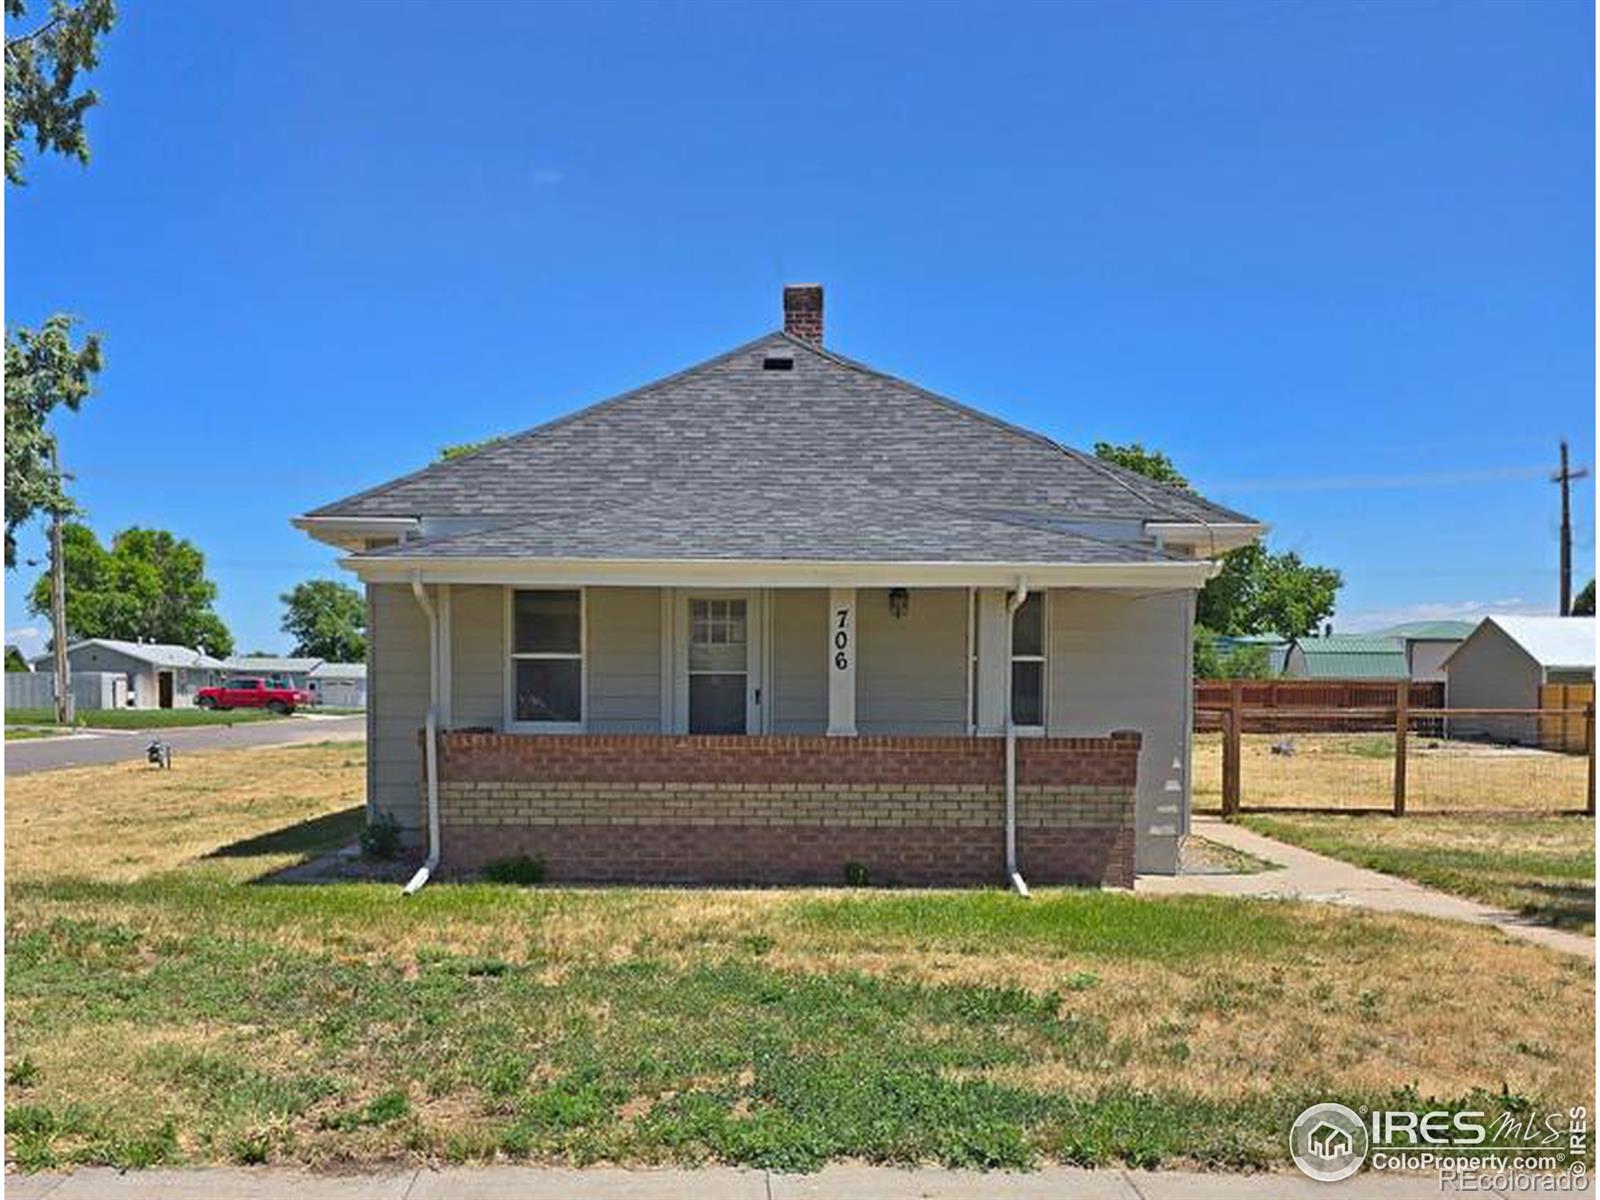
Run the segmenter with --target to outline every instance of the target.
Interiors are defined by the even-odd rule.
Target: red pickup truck
[[[196,693],[195,704],[204,709],[263,708],[282,714],[293,713],[296,708],[312,704],[314,699],[310,693],[295,688],[269,686],[268,682],[258,677],[232,678],[220,686],[202,688]]]

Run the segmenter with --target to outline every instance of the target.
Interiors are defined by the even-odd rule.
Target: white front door
[[[679,613],[678,725],[681,731],[693,734],[743,734],[760,732],[762,692],[759,595],[754,592],[718,591],[691,592],[681,597]]]

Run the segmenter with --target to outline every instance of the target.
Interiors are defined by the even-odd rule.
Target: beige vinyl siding
[[[418,733],[426,720],[429,680],[427,621],[407,584],[369,584],[368,589],[368,817],[387,812],[399,822],[412,843],[421,839],[423,826],[421,779],[422,771]]]
[[[1137,803],[1137,870],[1168,873],[1176,869],[1178,847],[1186,822],[1191,635],[1189,592],[1131,596],[1062,589],[1050,591],[1047,638],[1047,729],[1051,736],[1103,735],[1119,729],[1133,729],[1143,734]]]
[[[656,588],[591,587],[586,590],[585,641],[587,680],[586,729],[592,733],[656,733],[661,731],[662,685],[661,654],[661,591]]]
[[[451,727],[455,728],[486,727],[498,731],[504,728],[507,660],[505,643],[506,589],[500,586],[456,586],[451,589],[452,697]]]
[[[826,624],[827,618],[827,591],[822,589],[774,590],[770,594],[772,607],[772,678],[769,689],[772,706],[772,732],[801,735],[827,732]]]
[[[858,643],[856,728],[861,735],[965,735],[968,722],[967,642],[968,598],[966,589],[911,589],[907,614],[897,619],[889,610],[887,588],[861,588],[857,593],[856,618]],[[827,643],[820,643],[819,658]]]

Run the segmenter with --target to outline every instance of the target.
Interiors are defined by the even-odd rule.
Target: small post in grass
[[[1595,705],[1592,701],[1585,706],[1586,747],[1588,762],[1586,804],[1585,813],[1592,817],[1596,815],[1596,749],[1595,726]]]
[[[1229,696],[1229,707],[1225,716],[1223,762],[1223,785],[1222,806],[1224,820],[1232,820],[1237,814],[1240,806],[1241,776],[1242,684],[1239,680],[1230,681]]]
[[[1393,814],[1398,817],[1405,815],[1407,782],[1407,761],[1409,714],[1409,680],[1396,684],[1395,746],[1393,796]]]

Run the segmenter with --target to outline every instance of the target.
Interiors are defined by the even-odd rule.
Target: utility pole
[[[51,549],[51,613],[53,632],[55,711],[57,724],[70,725],[74,718],[67,652],[64,564],[62,529],[62,515],[59,506],[52,510],[50,539]],[[56,449],[52,445],[51,452],[52,472],[59,477],[59,467]]]
[[[1568,443],[1563,438],[1560,443],[1560,470],[1551,476],[1551,481],[1559,484],[1561,491],[1560,568],[1560,616],[1570,616],[1572,599],[1571,566],[1570,482],[1588,477],[1589,471],[1584,468],[1573,470],[1569,467]]]

